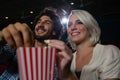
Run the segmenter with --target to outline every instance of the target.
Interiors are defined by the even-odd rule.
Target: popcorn
[[[50,40],[44,40],[45,43],[48,44],[50,43]]]

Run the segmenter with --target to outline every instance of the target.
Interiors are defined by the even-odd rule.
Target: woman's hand
[[[58,60],[59,64],[59,66],[61,70],[64,70],[65,66],[71,61],[72,57],[72,50],[70,49],[69,48],[63,41],[57,40],[50,40],[48,45],[55,48],[59,50],[57,55],[58,57],[59,62]]]
[[[22,46],[26,47],[24,46],[28,47],[26,46],[32,46],[33,44],[33,34],[31,30],[27,24],[23,23],[20,23],[18,22],[14,24],[10,24],[6,27],[0,32],[1,39],[4,38],[4,39],[10,46],[14,48]]]
[[[53,47],[59,50],[57,56],[58,54],[58,66],[59,70],[58,68],[59,71],[58,74],[59,72],[58,77],[59,75],[59,80],[78,80],[76,76],[75,77],[71,71],[70,72],[70,67],[73,56],[72,51],[63,41],[57,40],[51,40],[47,42],[49,46]]]
[[[48,43],[48,45],[54,48],[58,49],[57,60],[58,58],[58,67],[59,73],[58,71],[59,74],[58,75],[60,80],[64,80],[64,79],[68,78],[69,74],[70,72],[71,74],[70,67],[71,62],[73,55],[72,54],[72,50],[70,49],[69,48],[63,41],[57,40],[50,40],[46,43]]]

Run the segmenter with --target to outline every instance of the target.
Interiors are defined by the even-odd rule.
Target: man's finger
[[[32,45],[33,41],[33,35],[31,29],[27,26],[29,25],[19,23],[15,23],[15,25],[13,26],[15,26],[17,30],[21,32],[23,38],[24,46],[28,47],[26,46],[32,46],[33,44]]]
[[[9,25],[7,28],[9,29],[10,33],[12,36],[14,40],[17,47],[23,46],[23,40],[21,34],[20,36],[20,31],[18,31],[14,25]]]
[[[12,36],[7,28],[4,28],[2,31],[2,33],[6,42],[12,47],[16,47],[16,45],[12,37]]]

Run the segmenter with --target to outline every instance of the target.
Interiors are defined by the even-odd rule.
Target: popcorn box
[[[55,48],[47,47],[37,47],[39,48],[31,47],[21,47],[17,49],[18,66],[19,70],[20,78],[20,80],[54,80],[54,78],[56,74],[55,72],[57,71],[55,71],[56,63],[56,56],[57,50]]]

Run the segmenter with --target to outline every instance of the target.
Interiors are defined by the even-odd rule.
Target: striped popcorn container
[[[56,75],[56,58],[55,53],[58,51],[54,48],[48,47],[43,47],[45,48],[41,47],[36,48],[34,47],[21,47],[17,49],[18,66],[19,68],[20,80],[55,80],[54,78]]]

